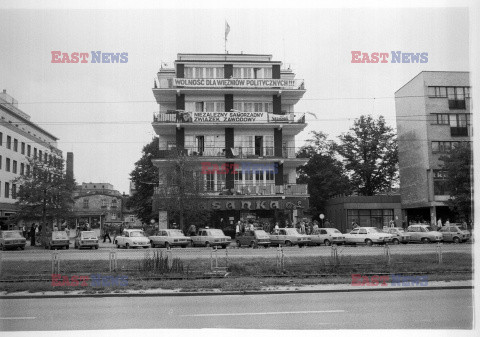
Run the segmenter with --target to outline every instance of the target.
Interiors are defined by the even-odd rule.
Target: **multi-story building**
[[[400,182],[400,187],[402,207],[406,213],[408,221],[422,220],[436,222],[440,217],[444,223],[448,219],[453,222],[454,216],[446,204],[450,193],[445,187],[445,175],[441,166],[443,162],[438,159],[446,154],[460,142],[471,142],[472,137],[471,116],[471,108],[468,72],[428,71],[423,71],[416,76],[398,90],[395,94],[396,116],[398,139]]]
[[[15,204],[16,200],[16,194],[19,187],[14,181],[18,176],[30,173],[30,167],[28,159],[34,157],[46,163],[56,162],[62,158],[62,153],[57,147],[57,138],[30,120],[30,116],[18,108],[18,102],[4,91],[0,95],[0,225],[3,229],[8,217],[14,214],[17,209]]]
[[[153,128],[159,137],[160,157],[152,161],[160,169],[160,189],[163,183],[161,174],[172,167],[171,153],[176,153],[187,157],[195,163],[197,174],[203,181],[205,192],[205,208],[213,211],[213,226],[222,223],[231,224],[240,219],[256,218],[265,221],[296,221],[308,206],[307,186],[296,184],[296,168],[307,161],[295,157],[295,136],[306,127],[305,116],[294,112],[294,106],[301,99],[305,92],[303,80],[296,79],[292,69],[281,69],[281,62],[272,60],[272,55],[236,54],[179,54],[173,68],[162,68],[158,73],[158,88],[156,82],[153,93],[159,105],[159,111],[154,114]],[[159,226],[167,226],[167,215],[161,206],[162,195],[157,192],[154,196],[154,209],[159,211]],[[223,164],[237,169],[222,173],[213,169]]]
[[[108,183],[83,183],[77,187],[74,194],[74,225],[79,226],[88,222],[93,230],[100,232],[100,228],[104,224],[117,226],[121,226],[123,222],[123,218],[124,198],[119,191],[114,189],[113,185]]]

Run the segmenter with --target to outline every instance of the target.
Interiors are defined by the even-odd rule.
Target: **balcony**
[[[220,89],[231,88],[254,89],[268,89],[272,88],[290,90],[305,90],[303,79],[279,79],[263,78],[259,79],[249,78],[231,78],[227,79],[223,78],[169,78],[165,81],[160,81],[160,89],[191,88],[199,88]]]
[[[225,189],[225,182],[207,182],[203,187],[201,193],[207,196],[274,196],[278,195],[285,196],[297,196],[299,195],[304,196],[308,195],[308,186],[305,184],[286,184],[282,185],[266,184],[256,184],[244,183],[244,184],[236,182],[234,189]],[[154,194],[166,197],[171,194],[175,194],[178,190],[174,187],[160,187],[155,187]]]
[[[220,124],[225,123],[232,124],[239,123],[243,124],[247,123],[256,124],[262,123],[267,124],[271,123],[294,124],[305,124],[305,113],[295,113],[277,114],[265,112],[242,112],[238,111],[222,112],[188,112],[181,110],[170,110],[165,113],[159,112],[153,112],[153,123],[180,123],[203,124],[207,123]]]
[[[195,158],[201,157],[206,158],[204,157],[224,158],[229,160],[236,159],[252,159],[275,158],[296,158],[296,152],[295,147],[282,147],[281,155],[275,155],[275,147],[264,147],[260,148],[256,147],[236,147],[227,149],[219,147],[207,147],[187,146],[183,149],[172,148],[170,149],[160,149],[158,158],[162,159],[169,158],[174,158],[180,155]]]

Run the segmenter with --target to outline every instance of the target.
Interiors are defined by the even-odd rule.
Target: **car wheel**
[[[298,244],[299,248],[301,248],[305,245],[302,244]]]
[[[255,242],[253,241],[252,240],[249,246],[249,247],[253,248],[257,248]]]
[[[100,247],[97,245],[96,244],[95,249],[98,249]]]
[[[268,248],[270,246],[268,245],[264,245],[264,248]]]
[[[430,239],[428,238],[423,238],[421,239],[422,243],[426,244],[430,243]]]
[[[24,247],[20,247],[21,250],[24,250],[26,248]]]
[[[236,243],[238,248],[242,247],[241,246],[241,244],[239,240],[237,240]]]
[[[372,240],[368,239],[365,240],[366,245],[370,246],[374,245],[373,244]]]
[[[205,247],[211,247],[211,244],[208,242],[206,242]]]
[[[167,242],[166,241],[164,245],[166,249],[167,247],[167,249],[170,248],[170,244]]]
[[[222,245],[222,249],[226,249],[228,247],[226,245]]]
[[[393,244],[397,245],[401,242],[396,238],[394,238],[392,241]]]
[[[183,245],[180,247],[185,248],[187,247],[187,245]]]
[[[66,247],[65,245],[66,250],[70,249],[69,248],[68,244]]]
[[[191,247],[195,247],[194,242],[195,241],[191,240]]]
[[[331,243],[327,238],[324,242],[326,246],[331,246]]]
[[[153,240],[151,240],[150,243],[152,248],[155,248],[155,243],[154,245]]]
[[[126,243],[125,247],[127,248],[125,249],[130,249],[130,247],[129,243]]]
[[[290,247],[291,245],[292,247],[292,242],[291,241],[287,241],[286,240],[285,245]]]
[[[460,243],[460,238],[458,237],[454,237],[453,240],[453,242],[457,244]]]

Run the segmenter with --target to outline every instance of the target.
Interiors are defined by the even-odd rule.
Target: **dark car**
[[[74,247],[76,249],[87,248],[94,249],[92,248],[98,249],[99,247],[98,237],[94,231],[81,231],[79,235],[75,238]]]
[[[21,235],[19,231],[12,230],[10,231],[2,231],[0,234],[0,247],[2,250],[13,249],[22,248],[20,249],[24,250],[26,243],[26,239]]]
[[[245,233],[237,235],[235,239],[238,247],[245,246],[249,246],[255,248],[259,246],[263,246],[266,248],[271,244],[270,236],[263,230],[254,230],[252,231],[246,231]]]

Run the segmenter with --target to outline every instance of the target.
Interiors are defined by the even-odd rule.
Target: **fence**
[[[295,247],[243,248],[230,247],[226,249],[208,248],[175,248],[171,249],[157,248],[128,250],[124,249],[74,250],[53,251],[37,250],[27,250],[20,252],[0,252],[0,281],[48,279],[51,274],[82,275],[94,273],[125,274],[133,278],[180,278],[243,277],[329,275],[347,275],[353,272],[373,273],[390,272],[401,273],[472,273],[472,244],[438,244],[366,246],[343,246]]]

